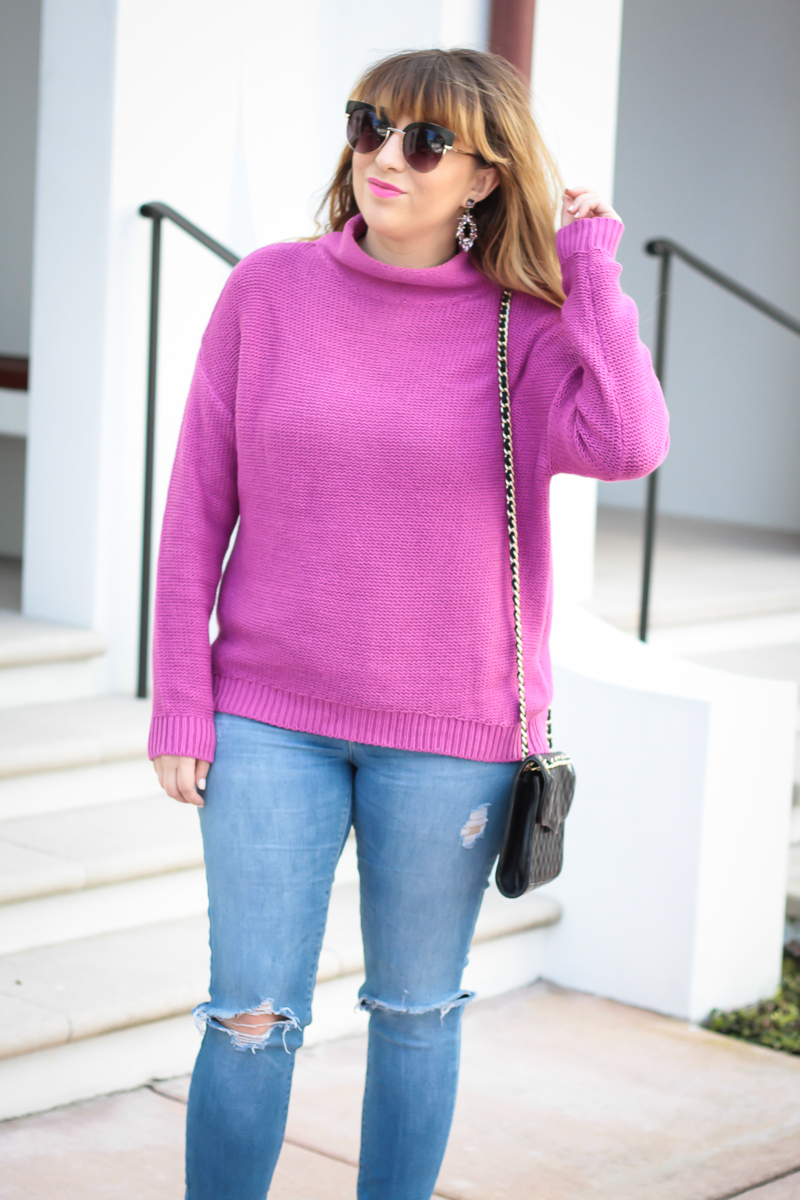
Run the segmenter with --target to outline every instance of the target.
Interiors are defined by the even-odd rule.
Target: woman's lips
[[[401,190],[390,184],[371,177],[366,180],[372,191],[376,196],[385,197],[396,196],[404,194]]]

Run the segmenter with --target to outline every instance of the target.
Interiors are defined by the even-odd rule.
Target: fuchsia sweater
[[[521,753],[497,376],[496,333],[500,291],[461,253],[437,268],[409,269],[381,264],[359,248],[364,221],[357,215],[342,231],[314,241],[269,245],[247,256],[229,276],[203,338],[180,432],[160,543],[154,630],[154,700],[149,752],[214,760],[214,710],[327,736],[486,761],[510,761]],[[509,359],[520,554],[524,661],[531,750],[543,750],[551,681],[548,645],[552,596],[548,503],[549,478],[559,471],[614,481],[643,476],[665,459],[668,417],[648,352],[638,338],[636,305],[620,291],[614,255],[623,227],[611,218],[577,221],[556,235],[567,299],[562,309],[517,292],[510,308]],[[240,523],[218,598],[219,637],[210,645],[209,624],[222,564],[237,517]]]

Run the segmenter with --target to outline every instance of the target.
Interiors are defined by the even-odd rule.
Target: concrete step
[[[650,605],[649,626],[652,630],[669,630],[676,627],[716,622],[768,618],[774,616],[796,617],[800,609],[800,592],[796,589],[777,590],[770,592],[744,591],[736,595],[729,591],[702,597],[675,598],[672,602],[658,601]],[[596,615],[625,632],[638,631],[639,616],[638,589],[634,588],[633,593],[637,599],[620,601],[612,595],[593,600],[589,606]]]
[[[207,916],[203,915],[134,928],[0,956],[0,1003],[7,1013],[0,1025],[0,1059],[185,1012],[206,997],[209,965]],[[364,971],[360,928],[358,883],[338,883],[333,890],[317,977],[318,983]],[[553,899],[536,891],[514,902],[506,899],[493,887],[487,890],[474,937],[474,945],[556,923],[561,909]]]
[[[45,1110],[121,1090],[131,1089],[153,1080],[165,1080],[191,1072],[201,1039],[189,1014],[181,1014],[126,1027],[0,1060],[0,1120]],[[546,975],[551,926],[544,925],[473,946],[463,985],[484,999],[522,987]],[[353,973],[317,983],[313,1003],[313,1022],[304,1035],[306,1046],[367,1031],[367,1015],[356,1009],[357,994],[364,977]]]
[[[107,641],[102,634],[77,627],[29,618],[8,610],[0,610],[0,708],[67,700],[99,695],[105,690],[105,660]]]
[[[141,756],[68,768],[47,770],[0,778],[0,821],[64,812],[87,807],[111,804],[134,799],[164,796],[151,763],[145,756]]]
[[[207,907],[205,872],[201,869],[173,872],[98,888],[90,888],[0,906],[0,956],[62,943],[68,947],[78,941],[93,936],[196,915],[204,912]]]
[[[787,891],[787,917],[793,921],[800,921],[800,844],[791,845],[789,856],[789,869]]]
[[[146,753],[151,703],[117,696],[6,707],[0,726],[0,1007],[0,1118],[41,1109],[190,1070],[200,1040],[187,1012],[206,995],[208,972],[207,896],[197,813],[164,797]],[[513,903],[492,889],[486,893],[464,985],[491,996],[532,981],[543,973],[550,928],[561,916],[557,903],[537,893]],[[355,842],[350,837],[337,869],[318,974],[310,1043],[362,1029],[366,1018],[354,1010],[363,970]]]
[[[115,931],[205,914],[208,902],[198,817],[196,811],[163,796],[0,824],[0,907],[0,955],[83,939]],[[358,880],[355,841],[351,834],[336,870],[335,885]]]
[[[795,797],[791,815],[790,836],[790,844],[793,846],[800,843],[800,786],[795,785]]]
[[[199,820],[195,809],[170,799],[162,792],[157,795],[63,811],[0,821],[0,905],[204,866]]]
[[[58,702],[34,704],[6,708],[0,723],[0,781],[20,776],[145,757],[152,702],[123,696],[103,696]]]
[[[65,1103],[189,1070],[199,1043],[196,1034],[190,1036],[189,1010],[208,996],[208,929],[205,915],[2,956],[0,963],[0,1076],[0,1119]],[[549,929],[560,919],[560,906],[551,898],[536,892],[512,903],[492,888],[487,891],[473,942],[464,986],[488,997],[538,979],[545,968]],[[334,886],[317,979],[310,1043],[358,1031],[364,1022],[363,1014],[353,1013],[357,990],[363,980],[363,955],[359,926],[357,882]]]

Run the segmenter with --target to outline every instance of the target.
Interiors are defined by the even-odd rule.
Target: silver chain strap
[[[511,422],[507,351],[511,290],[504,290],[500,305],[497,349],[501,426],[502,430],[507,517],[512,586],[522,751],[523,760],[528,754],[528,736],[527,713],[525,696],[519,573],[519,556],[514,477],[512,427]],[[548,746],[552,749],[551,714],[548,709],[547,726]]]

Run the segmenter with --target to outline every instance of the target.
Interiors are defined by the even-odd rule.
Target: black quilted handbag
[[[548,712],[547,730],[549,753],[528,754],[527,717],[525,699],[520,607],[519,566],[507,353],[511,292],[506,289],[501,300],[498,330],[498,372],[513,600],[522,748],[522,760],[514,777],[508,818],[496,872],[498,890],[506,897],[515,898],[554,879],[561,872],[563,857],[564,823],[572,802],[575,788],[575,771],[569,755],[552,751],[551,720]]]

